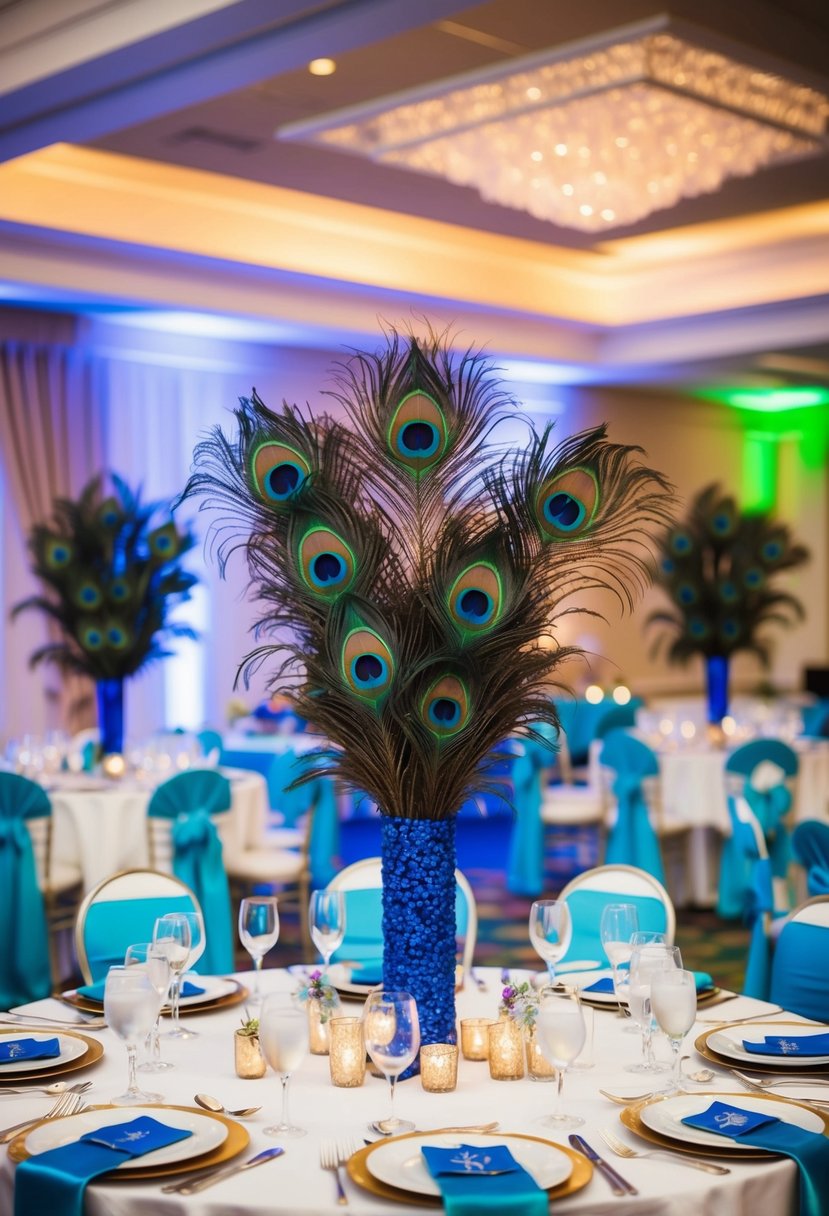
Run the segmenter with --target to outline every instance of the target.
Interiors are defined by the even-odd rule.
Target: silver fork
[[[484,992],[488,991],[486,982],[481,977],[477,975],[474,967],[470,967],[469,973],[470,977],[476,985],[480,992]]]
[[[348,1199],[342,1184],[339,1173],[339,1168],[341,1161],[341,1152],[334,1141],[324,1140],[320,1147],[320,1168],[331,1172],[335,1180],[337,1189],[337,1203],[342,1206],[348,1204]]]
[[[683,1156],[669,1150],[661,1150],[657,1149],[645,1151],[634,1150],[625,1144],[609,1131],[600,1130],[599,1134],[614,1154],[625,1159],[636,1158],[644,1158],[667,1157],[677,1164],[684,1165],[713,1174],[724,1175],[731,1173],[729,1168],[700,1160],[696,1158]]]
[[[2,1130],[0,1134],[0,1144],[5,1144],[11,1141],[18,1133],[43,1121],[64,1117],[78,1113],[85,1108],[82,1095],[75,1092],[68,1092],[63,1094],[46,1114],[22,1122]]]
[[[79,1030],[86,1029],[104,1029],[107,1024],[104,1017],[79,1018],[70,1020],[34,1015],[26,1015],[3,1011],[0,1015],[0,1023],[14,1025],[27,1025],[31,1022],[45,1023],[50,1026],[57,1026],[62,1028]]]
[[[762,1093],[767,1090],[782,1086],[816,1087],[827,1091],[827,1098],[823,1100],[819,1099],[801,1099],[817,1105],[829,1105],[829,1081],[799,1080],[793,1075],[791,1079],[769,1080],[751,1078],[735,1069],[731,1069],[733,1076],[747,1089],[752,1092]],[[802,1101],[799,1099],[790,1099],[794,1101]]]

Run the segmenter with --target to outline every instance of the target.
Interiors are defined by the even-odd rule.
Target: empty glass
[[[572,934],[572,922],[569,908],[563,900],[539,900],[532,903],[529,919],[529,934],[532,945],[547,966],[550,986],[555,984],[555,964],[566,952],[569,946]]]
[[[342,943],[345,932],[345,906],[343,892],[338,890],[316,890],[311,893],[309,908],[309,921],[311,937],[323,959],[324,971],[328,970],[331,956]]]
[[[167,957],[172,975],[172,1027],[163,1037],[183,1039],[191,1036],[179,1023],[179,1007],[182,975],[188,964],[191,947],[191,928],[187,915],[180,913],[168,913],[156,920],[153,935],[153,944],[161,950]]]
[[[112,1104],[118,1106],[163,1101],[162,1095],[142,1092],[138,1087],[136,1079],[136,1067],[137,1049],[150,1032],[160,1009],[161,999],[144,966],[112,966],[107,974],[104,997],[104,1014],[110,1029],[126,1043],[128,1055],[128,1086],[126,1092],[110,1099]]]
[[[613,974],[614,987],[619,1005],[619,1016],[626,1016],[620,997],[620,971],[630,961],[633,935],[638,932],[638,911],[635,904],[619,902],[607,904],[603,910],[600,925],[600,935],[603,947],[610,962]]]
[[[673,1094],[681,1092],[680,1052],[684,1038],[695,1022],[697,1009],[696,981],[693,972],[680,969],[664,969],[653,973],[651,980],[651,1003],[653,1014],[659,1027],[670,1041],[673,1057],[673,1068],[670,1086],[666,1092]]]
[[[542,1050],[546,1057],[556,1067],[557,1083],[556,1099],[553,1112],[539,1120],[544,1124],[561,1130],[581,1126],[584,1121],[582,1117],[564,1112],[562,1108],[562,1094],[565,1072],[584,1047],[586,1031],[583,1013],[577,991],[556,992],[546,987],[540,994],[536,1028]]]
[[[282,1105],[279,1123],[263,1129],[266,1135],[281,1137],[299,1137],[306,1134],[306,1130],[291,1123],[289,1109],[289,1085],[292,1074],[307,1054],[309,1037],[307,1012],[286,993],[270,994],[263,1002],[259,1022],[259,1036],[262,1053],[270,1066],[280,1075],[282,1086]]]
[[[398,1077],[415,1059],[420,1047],[420,1035],[419,1018],[415,999],[407,992],[382,990],[370,993],[365,1003],[363,1017],[365,1047],[373,1062],[389,1081],[390,1091],[389,1115],[379,1123],[384,1134],[395,1134],[414,1130],[412,1121],[399,1119],[394,1112],[395,1083]]]
[[[250,995],[250,1004],[257,1004],[262,1000],[260,978],[264,956],[277,943],[280,927],[276,896],[244,898],[240,903],[238,926],[241,943],[252,958],[255,971],[253,990]]]
[[[175,1066],[171,1063],[161,1059],[159,1028],[160,1011],[168,995],[171,979],[170,965],[165,951],[158,945],[151,943],[139,943],[128,946],[125,956],[125,966],[139,965],[144,967],[159,997],[159,1010],[148,1039],[148,1058],[138,1066],[139,1071],[150,1072],[167,1071]]]

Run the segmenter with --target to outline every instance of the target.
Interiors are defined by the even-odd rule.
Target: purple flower
[[[315,970],[310,974],[309,979],[311,983],[317,983],[321,980],[322,976],[322,972],[319,970]]]

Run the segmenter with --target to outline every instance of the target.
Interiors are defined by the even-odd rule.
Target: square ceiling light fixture
[[[309,141],[473,187],[489,202],[520,209],[561,226],[595,232],[632,223],[687,198],[718,190],[728,178],[751,175],[765,167],[824,151],[829,101],[824,94],[775,72],[767,60],[759,65],[754,51],[715,39],[709,32],[661,17],[584,40],[281,128],[277,137]]]

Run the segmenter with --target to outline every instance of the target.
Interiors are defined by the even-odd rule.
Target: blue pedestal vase
[[[719,724],[728,712],[729,657],[720,655],[706,657],[707,714],[709,723]]]
[[[455,1008],[456,917],[455,846],[455,820],[412,819],[383,816],[381,846],[383,881],[383,929],[384,947],[383,984],[386,989],[408,991],[417,1001],[422,1043],[452,1043],[456,1041]],[[416,1061],[402,1076],[412,1075],[420,1067]]]
[[[124,682],[122,678],[112,678],[98,681],[96,687],[101,754],[105,755],[123,752],[124,727],[123,696],[124,690]]]

